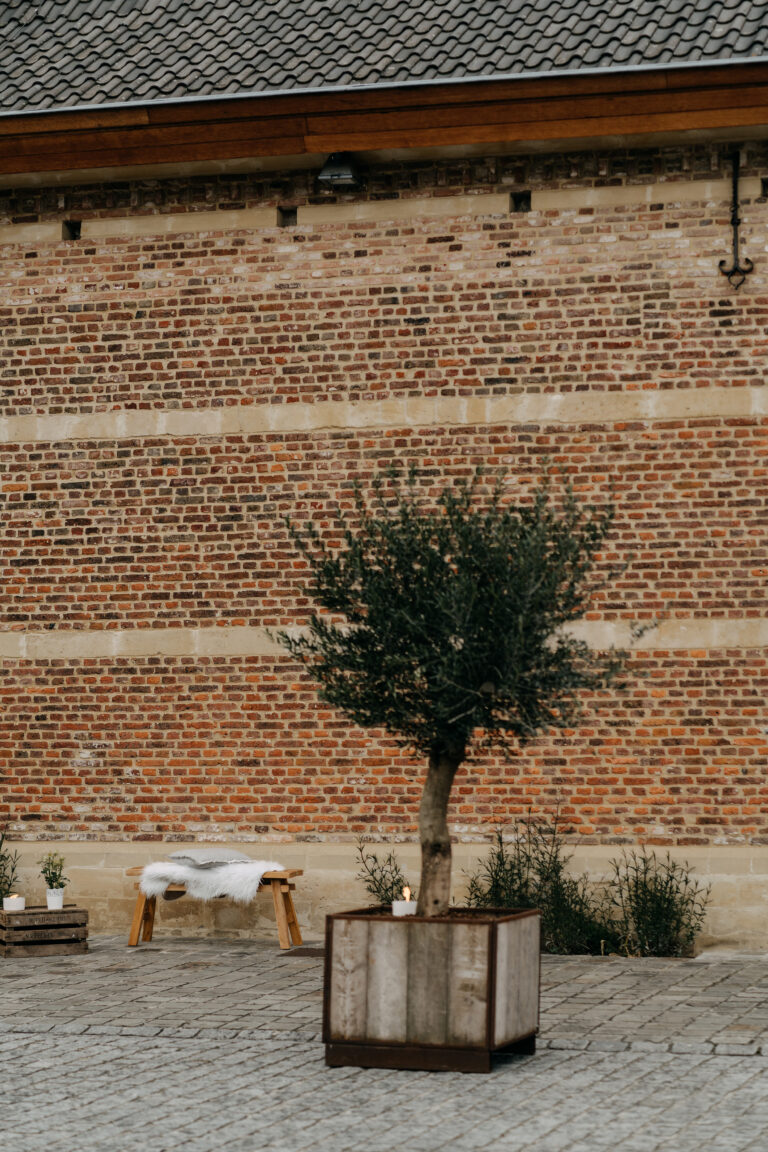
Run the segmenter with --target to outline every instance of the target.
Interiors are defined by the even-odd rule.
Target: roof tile
[[[665,0],[664,4],[647,0],[499,0],[121,0],[105,5],[102,0],[8,0],[0,6],[0,34],[5,49],[0,81],[0,108],[6,112],[97,103],[200,94],[402,83],[412,79],[507,75],[572,68],[632,67],[664,60],[686,63],[715,59],[748,59],[768,53],[768,0]],[[32,73],[35,85],[24,83]]]

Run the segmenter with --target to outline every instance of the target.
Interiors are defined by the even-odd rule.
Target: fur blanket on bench
[[[140,890],[148,896],[160,896],[170,884],[184,884],[190,896],[205,901],[224,896],[244,904],[253,900],[259,889],[265,872],[282,870],[283,866],[273,861],[232,862],[205,868],[174,862],[158,862],[147,865],[142,872],[139,884]]]

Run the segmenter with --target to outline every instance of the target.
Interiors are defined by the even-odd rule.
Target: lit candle
[[[3,898],[3,910],[7,912],[15,911],[16,912],[21,911],[25,909],[25,897],[15,894],[11,894]]]
[[[411,900],[411,889],[407,886],[403,888],[403,899],[392,903],[392,912],[394,916],[400,916],[415,915],[417,906],[416,902]]]

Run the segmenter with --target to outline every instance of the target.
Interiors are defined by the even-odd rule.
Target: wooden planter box
[[[62,911],[48,911],[45,906],[33,906],[18,912],[0,912],[0,955],[7,957],[36,957],[74,954],[87,952],[88,912],[73,905],[66,905]]]
[[[540,954],[540,913],[534,910],[451,910],[444,918],[395,917],[381,907],[331,915],[326,918],[326,941],[323,1034],[328,1065],[490,1072],[494,1052],[534,1053],[539,1019]]]

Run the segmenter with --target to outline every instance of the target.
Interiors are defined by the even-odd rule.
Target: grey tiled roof
[[[562,0],[298,0],[38,0],[2,0],[0,16],[0,111],[20,110],[246,92],[397,83],[564,70],[601,69],[746,58],[767,54],[768,0],[663,0]]]

